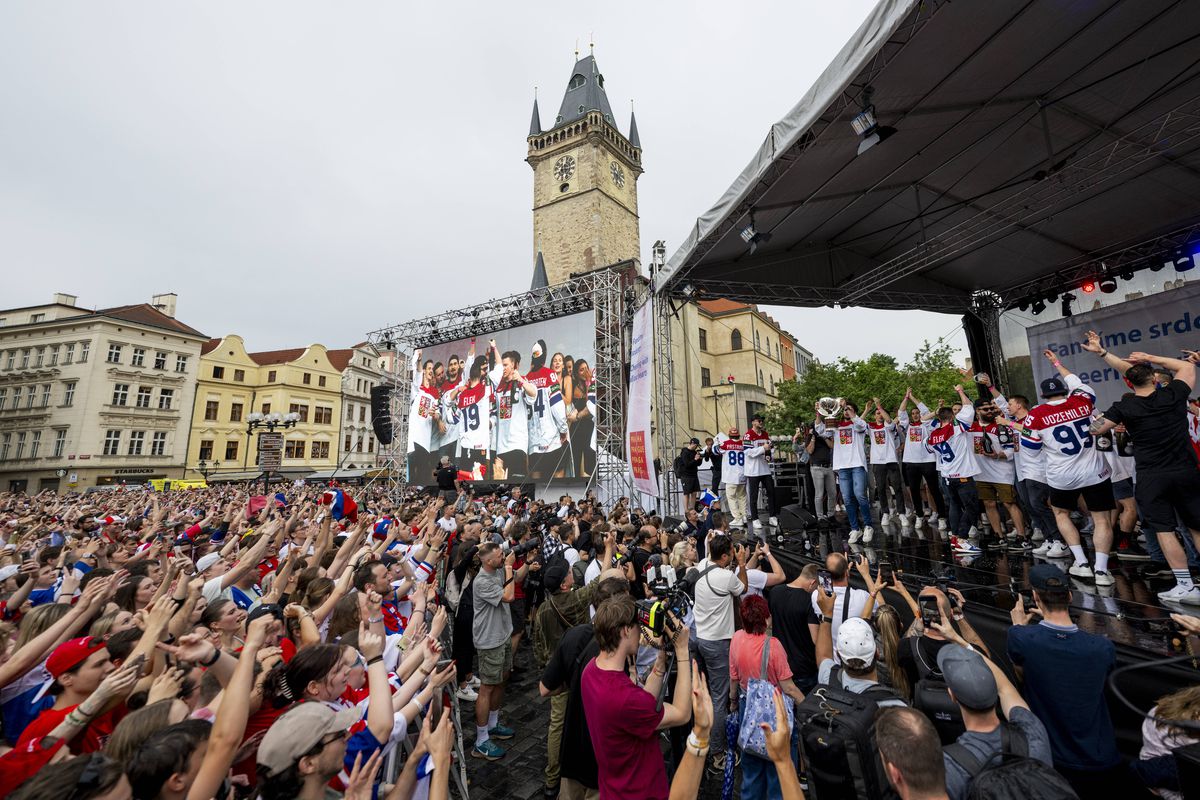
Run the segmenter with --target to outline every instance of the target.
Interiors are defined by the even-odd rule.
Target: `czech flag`
[[[386,539],[389,530],[394,521],[388,517],[379,521],[374,525],[373,534],[374,538],[379,539]]]
[[[710,490],[706,490],[700,495],[699,500],[703,506],[708,507],[715,501],[719,501],[719,496],[715,494]]]
[[[274,496],[274,500],[277,505],[283,508],[287,508],[286,495],[282,492],[277,492]]]
[[[334,520],[347,519],[351,522],[357,522],[357,505],[353,499],[341,489],[337,488],[324,492],[321,499],[321,505],[330,505],[330,512]]]

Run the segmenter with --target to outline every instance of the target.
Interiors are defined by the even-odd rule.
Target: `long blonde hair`
[[[899,662],[898,655],[903,639],[903,626],[897,611],[889,605],[883,605],[876,608],[875,626],[878,631],[882,656],[889,669],[892,687],[905,700],[912,701],[912,689],[909,685],[907,674]]]
[[[55,624],[68,614],[72,607],[63,603],[51,603],[38,606],[25,615],[21,622],[16,643],[14,650],[22,647]]]
[[[1168,728],[1175,732],[1184,733],[1192,737],[1196,734],[1173,728],[1165,720],[1193,721],[1200,720],[1200,686],[1192,686],[1167,695],[1159,700],[1154,716],[1158,719],[1157,724],[1160,729]]]

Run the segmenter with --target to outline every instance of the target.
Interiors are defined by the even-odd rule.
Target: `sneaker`
[[[1032,549],[1032,554],[1038,556],[1046,556],[1052,548],[1052,543],[1049,541],[1043,541],[1037,547]]]
[[[467,684],[457,689],[456,696],[458,700],[466,702],[475,702],[478,698],[478,693]]]
[[[476,691],[481,687],[481,680],[477,675],[473,675],[467,682],[467,685],[472,689]]]
[[[1063,558],[1072,556],[1071,550],[1063,542],[1055,541],[1051,545],[1049,550],[1046,554],[1046,558]]]
[[[929,513],[928,522],[931,524],[939,521],[939,517],[936,511]]]
[[[1003,538],[990,540],[985,544],[985,549],[994,551],[1005,550],[1008,546],[1006,541]]]
[[[975,540],[978,540],[980,535],[978,529],[973,525],[968,532],[968,538]]]
[[[862,532],[856,529],[850,531],[848,540],[850,544],[855,544],[859,542],[862,537]]]
[[[880,519],[881,526],[887,526],[891,519],[891,515],[888,513],[883,513]]]
[[[513,738],[515,735],[515,730],[502,725],[498,724],[488,730],[489,739],[494,739],[505,740]]]
[[[1040,529],[1035,527],[1033,530],[1031,537],[1031,540],[1036,543],[1040,543],[1044,541],[1045,537],[1043,533]]]
[[[1031,554],[1034,550],[1032,543],[1027,539],[1018,539],[1008,543],[1007,548],[1008,552],[1012,553]]]
[[[1186,589],[1178,584],[1170,590],[1158,593],[1158,597],[1161,601],[1178,603],[1187,602],[1190,604],[1200,605],[1200,587],[1194,586]]]
[[[970,542],[969,540],[960,538],[956,536],[951,536],[950,540],[954,551],[961,554],[974,556],[981,555],[983,551],[977,546]]]
[[[1147,561],[1151,560],[1151,556],[1140,544],[1133,540],[1125,540],[1119,544],[1115,554],[1122,561]]]
[[[1086,563],[1072,565],[1068,570],[1069,574],[1078,578],[1087,580],[1096,578],[1090,566]]]
[[[945,519],[939,518],[936,513],[931,516],[931,522],[936,520],[939,531],[946,531],[948,527]]]
[[[1009,541],[1014,541],[1018,539],[1018,534],[1014,531],[1010,531],[1005,534],[1005,538]]]
[[[1173,577],[1173,572],[1167,563],[1151,561],[1141,567],[1139,573],[1141,578]]]
[[[1094,579],[1097,586],[1112,586],[1116,581],[1110,572],[1098,570],[1094,574]]]
[[[778,528],[779,524],[777,517],[771,516],[769,519],[769,523],[773,528]]]
[[[901,525],[902,529],[911,529],[913,526],[913,517],[910,515],[901,517]]]
[[[864,543],[868,543],[872,541],[874,534],[874,530],[870,525],[864,526],[862,534],[862,540]]]
[[[762,524],[761,520],[756,519],[752,521],[752,526],[755,531],[758,531],[762,529]]]
[[[494,742],[489,739],[481,744],[477,744],[472,748],[471,753],[472,757],[485,759],[489,761],[494,761],[498,760],[504,756],[506,751]]]

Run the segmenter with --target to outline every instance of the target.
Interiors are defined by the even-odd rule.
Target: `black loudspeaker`
[[[391,443],[393,438],[392,422],[390,410],[390,403],[392,391],[392,387],[387,385],[378,385],[371,388],[370,392],[371,402],[371,422],[376,438],[381,445],[387,445]]]
[[[794,531],[803,530],[817,525],[817,517],[799,504],[790,504],[782,507],[778,516],[780,531]]]

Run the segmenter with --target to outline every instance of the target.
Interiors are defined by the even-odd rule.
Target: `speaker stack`
[[[391,443],[393,438],[392,421],[390,406],[392,387],[388,385],[378,385],[371,388],[370,392],[371,404],[371,422],[377,441],[382,445],[387,445]]]

